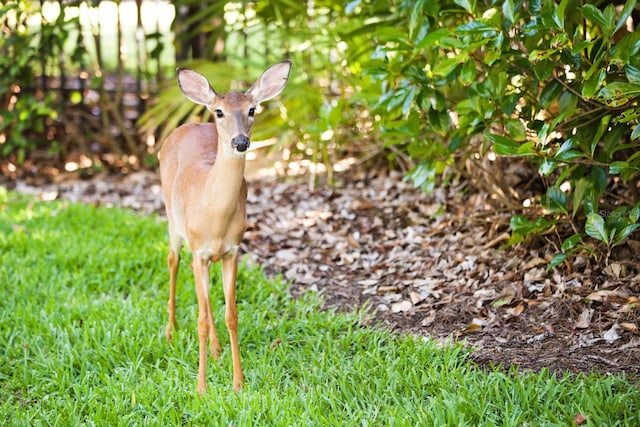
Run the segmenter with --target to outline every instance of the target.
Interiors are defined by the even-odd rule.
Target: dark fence
[[[64,153],[80,153],[91,156],[106,155],[105,161],[140,160],[150,151],[146,136],[138,133],[134,125],[162,83],[165,71],[175,64],[172,27],[176,10],[171,2],[158,0],[106,1],[59,1],[21,2],[0,8],[0,23],[6,39],[0,45],[0,52],[5,60],[0,62],[4,77],[0,77],[0,92],[2,99],[3,154],[42,149]],[[42,141],[36,143],[40,129],[39,121],[44,121],[46,129]],[[33,121],[31,130],[29,125],[26,121]],[[35,103],[42,107],[36,111]]]
[[[76,156],[75,165],[84,157],[84,164],[116,168],[154,164],[160,128],[168,121],[166,117],[156,118],[152,107],[156,105],[165,110],[158,96],[168,84],[167,77],[173,77],[176,62],[204,59],[209,64],[216,61],[233,63],[240,79],[254,74],[276,60],[288,57],[288,39],[309,37],[301,31],[288,31],[288,24],[306,19],[306,6],[302,2],[293,9],[269,2],[270,9],[261,9],[262,16],[256,16],[253,3],[217,1],[206,3],[188,1],[142,0],[106,1],[94,0],[53,0],[36,2],[20,0],[0,8],[0,27],[5,37],[0,37],[0,156],[14,163],[58,157],[57,162]],[[140,126],[139,118],[146,112],[154,117]],[[307,28],[306,23],[298,22],[296,28]],[[171,126],[178,115],[171,112]],[[234,74],[227,73],[223,78],[233,79]],[[288,16],[280,16],[286,9]],[[288,23],[279,28],[279,22]]]

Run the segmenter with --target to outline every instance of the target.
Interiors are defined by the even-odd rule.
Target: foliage
[[[21,0],[0,6],[0,22],[4,31],[0,46],[0,150],[3,158],[15,163],[22,163],[26,156],[35,151],[59,152],[63,160],[80,154],[97,162],[145,155],[147,146],[139,142],[142,136],[134,133],[131,119],[141,108],[148,91],[153,89],[154,80],[162,77],[160,63],[167,55],[160,28],[164,23],[160,12],[171,6],[157,3],[152,11],[148,2],[106,2],[85,1],[63,2],[39,2]],[[134,11],[139,19],[135,22],[122,16],[126,11]],[[124,72],[136,73],[137,81],[132,85]],[[144,39],[136,36],[145,32],[141,20],[148,22]],[[155,17],[156,32],[150,31],[149,23]],[[140,17],[143,11],[153,13],[148,17]]]
[[[205,73],[220,92],[244,87],[269,65],[288,57],[294,62],[290,84],[279,99],[266,108],[255,129],[254,140],[272,139],[278,147],[286,146],[293,160],[305,159],[326,164],[329,173],[334,162],[347,153],[365,159],[383,149],[393,161],[410,166],[409,179],[426,191],[460,178],[488,193],[488,203],[512,212],[510,245],[542,235],[558,248],[552,267],[599,241],[602,249],[593,255],[608,255],[635,231],[640,165],[640,31],[633,31],[640,18],[637,1],[584,3],[576,0],[483,2],[463,0],[371,0],[295,2],[288,0],[201,3],[182,0],[175,7],[195,12],[175,22],[179,44],[203,38],[204,57],[178,63]],[[183,99],[172,79],[138,124],[142,134],[154,136],[160,141],[184,120],[209,119],[204,109]],[[16,131],[16,138],[5,137],[3,151],[31,149],[35,141],[24,133],[63,117],[49,98],[23,96],[20,111],[3,111],[3,132]],[[56,56],[61,47],[37,52],[34,36],[15,31],[0,42],[7,71],[0,79],[5,94],[14,70],[26,81],[34,78],[35,55]],[[98,105],[103,129],[126,128],[125,121],[108,102]],[[59,18],[43,33],[46,40],[64,40],[66,18]],[[134,151],[138,145],[130,137],[118,152]],[[524,189],[513,185],[514,180],[530,182]],[[514,176],[512,165],[520,165],[522,176]],[[2,7],[3,15],[16,8],[12,5]],[[22,1],[19,12],[32,3]],[[122,93],[116,94],[115,104],[120,104]]]
[[[22,1],[0,6],[0,24],[11,30],[0,39],[0,111],[0,155],[5,156],[15,154],[19,163],[23,162],[26,154],[37,148],[50,146],[46,130],[57,117],[54,97],[29,93],[28,89],[35,86],[37,73],[36,68],[43,56],[51,55],[53,51],[44,51],[49,47],[53,48],[54,44],[39,44],[40,36],[28,30],[28,20],[33,12],[30,1]]]
[[[307,158],[314,162],[324,163],[330,174],[332,164],[346,152],[366,151],[373,131],[363,99],[379,93],[378,87],[371,85],[370,79],[362,79],[360,68],[350,66],[351,47],[365,45],[370,41],[367,34],[353,34],[345,41],[344,35],[364,25],[366,17],[348,16],[341,3],[327,0],[311,2],[269,1],[227,3],[224,7],[216,3],[203,8],[198,16],[187,22],[200,23],[200,32],[214,39],[225,33],[224,62],[196,59],[179,64],[200,71],[210,79],[213,86],[224,92],[230,89],[246,88],[268,66],[285,58],[293,59],[292,74],[288,85],[277,103],[279,109],[267,108],[255,128],[254,140],[275,138],[278,143],[275,148],[287,148],[295,159]],[[163,139],[181,122],[202,114],[203,108],[175,98],[178,93],[172,80],[160,95],[157,104],[142,117],[138,124],[145,131],[159,131],[159,139]],[[212,29],[206,24],[224,15],[224,26]],[[208,120],[208,114],[204,113],[201,120]],[[185,6],[194,3],[187,0]]]
[[[637,425],[640,421],[640,395],[637,388],[619,375],[558,376],[547,371],[538,373],[481,369],[473,365],[461,347],[442,346],[383,330],[361,327],[358,317],[321,310],[321,302],[312,293],[293,299],[285,282],[269,280],[258,268],[240,265],[238,290],[240,335],[247,385],[239,396],[231,388],[231,363],[225,331],[219,330],[224,350],[219,364],[210,361],[208,396],[200,399],[195,390],[197,368],[196,297],[188,268],[180,275],[178,291],[178,320],[181,328],[171,344],[164,339],[167,291],[166,250],[166,224],[156,218],[142,217],[121,209],[52,202],[44,203],[17,196],[0,188],[0,281],[9,285],[0,287],[0,422],[4,425],[300,425],[514,425],[539,424],[570,425],[576,414],[584,415],[590,425]],[[224,319],[222,289],[213,285],[212,298],[216,320]],[[219,284],[220,272],[216,268],[213,279]]]
[[[621,215],[633,209],[627,200],[611,200],[605,196],[612,187],[625,185],[636,200],[640,160],[640,107],[640,32],[626,28],[639,22],[630,18],[636,8],[636,0],[629,0],[619,8],[608,2],[595,5],[570,0],[529,2],[510,0],[500,3],[419,0],[395,2],[370,30],[375,46],[368,62],[362,65],[365,72],[380,82],[382,93],[375,107],[381,119],[378,124],[386,144],[398,146],[419,163],[408,176],[425,190],[431,190],[439,178],[447,179],[464,172],[469,162],[477,164],[469,177],[472,182],[475,174],[482,176],[479,184],[503,195],[514,194],[500,172],[511,162],[522,161],[536,169],[543,192],[530,195],[518,194],[505,201],[506,207],[522,211],[512,222],[512,245],[530,236],[567,228],[577,230],[587,223],[586,234],[605,243],[608,249],[624,240],[636,227],[637,215]],[[596,220],[594,216],[604,212],[605,216],[634,220],[623,225],[618,221]],[[565,242],[567,250],[575,248],[578,238],[571,236]],[[362,14],[369,2],[354,1]],[[555,259],[556,264],[566,259],[561,255]]]

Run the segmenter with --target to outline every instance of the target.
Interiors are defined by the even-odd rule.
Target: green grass
[[[555,377],[552,373],[487,372],[475,367],[461,347],[441,348],[427,341],[361,326],[357,315],[341,315],[320,309],[320,300],[312,295],[293,300],[284,282],[266,278],[259,268],[242,265],[239,274],[240,340],[246,379],[246,389],[238,395],[231,388],[231,360],[223,317],[223,298],[220,286],[213,286],[212,296],[218,329],[224,350],[219,362],[210,360],[208,372],[209,394],[201,399],[195,391],[197,368],[196,299],[187,257],[183,260],[178,293],[178,318],[181,328],[171,344],[164,339],[167,292],[165,224],[158,218],[140,217],[126,210],[69,204],[36,202],[0,190],[0,425],[77,425],[118,426],[153,425],[362,426],[465,425],[510,426],[571,425],[576,414],[583,414],[592,426],[640,425],[640,394],[637,388],[622,377],[596,375]],[[219,281],[219,271],[214,268],[214,280]]]

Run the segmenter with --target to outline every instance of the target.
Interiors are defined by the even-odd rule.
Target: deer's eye
[[[223,118],[224,116],[224,114],[222,110],[218,109],[216,109],[215,112],[217,118]]]
[[[255,113],[255,107],[252,107],[250,108],[248,113],[249,117],[254,117]]]

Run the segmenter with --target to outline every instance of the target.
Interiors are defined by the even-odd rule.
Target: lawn
[[[451,425],[571,425],[576,421],[595,426],[640,425],[640,393],[636,385],[619,376],[557,376],[545,371],[538,373],[479,369],[470,361],[467,350],[459,346],[446,346],[362,325],[362,313],[348,315],[322,310],[320,297],[311,293],[296,300],[290,295],[285,281],[266,277],[259,267],[241,263],[238,279],[239,334],[247,386],[239,395],[231,388],[231,360],[223,318],[224,306],[221,285],[212,286],[212,301],[223,351],[220,361],[209,360],[208,378],[209,394],[201,399],[195,391],[197,368],[196,297],[187,254],[183,259],[177,299],[179,330],[172,343],[164,339],[168,290],[165,223],[157,217],[143,217],[122,209],[71,204],[64,202],[38,202],[0,189],[0,425],[74,425],[121,426],[143,425],[376,426]],[[219,268],[213,267],[214,282],[219,283]]]

